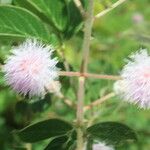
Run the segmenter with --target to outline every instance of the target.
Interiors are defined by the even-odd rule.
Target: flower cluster
[[[143,49],[131,55],[127,61],[127,64],[126,64],[121,72],[121,74],[122,80],[116,82],[114,88],[117,94],[121,95],[121,97],[128,101],[132,103],[137,104],[142,108],[149,108],[150,106],[150,57],[146,49]]]
[[[5,73],[5,78],[7,82],[7,84],[11,86],[14,90],[21,94],[25,95],[29,95],[30,97],[34,96],[43,97],[50,86],[51,82],[58,77],[57,69],[56,64],[57,64],[57,60],[56,58],[52,59],[51,57],[53,50],[54,49],[50,46],[44,45],[40,42],[36,40],[28,39],[30,40],[27,40],[22,44],[17,47],[13,47],[12,53],[7,59],[3,69]]]
[[[14,47],[12,51],[12,55],[9,56],[3,68],[5,74],[5,78],[8,84],[16,91],[21,94],[25,95],[29,94],[29,97],[36,96],[40,97],[44,97],[47,91],[59,94],[60,86],[59,82],[54,81],[58,76],[58,69],[56,66],[57,62],[56,58],[52,59],[51,56],[54,49],[50,46],[44,45],[38,41],[29,39],[22,44],[17,47]],[[115,92],[123,98],[128,101],[132,103],[137,104],[142,108],[149,108],[150,106],[150,57],[148,54],[146,49],[144,49],[131,55],[127,61],[127,63],[122,70],[121,73],[122,80],[116,82],[114,86]]]

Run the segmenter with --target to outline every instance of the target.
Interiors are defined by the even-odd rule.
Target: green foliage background
[[[143,47],[150,50],[150,9],[149,11],[150,4],[150,0],[128,0],[128,1],[101,18],[95,21],[92,36],[92,44],[90,52],[89,68],[89,72],[109,74],[118,74],[124,64],[124,58],[128,57],[129,54]],[[26,145],[11,132],[17,129],[21,129],[31,123],[53,117],[60,117],[72,121],[75,117],[75,111],[67,106],[58,98],[52,95],[47,95],[46,100],[36,101],[22,101],[23,98],[12,91],[5,83],[3,77],[2,71],[0,74],[0,149],[4,150],[23,149]],[[21,35],[23,38],[19,36],[14,37],[4,36],[0,36],[0,62],[3,64],[7,56],[10,52],[11,46],[16,45],[29,35],[41,37],[41,40],[47,43],[51,43],[56,47],[57,51],[56,55],[60,58],[61,62],[65,61],[59,56],[62,51],[64,52],[66,61],[69,62],[71,70],[79,71],[80,62],[82,54],[81,49],[83,34],[82,30],[78,31],[82,25],[80,16],[78,15],[73,18],[66,19],[64,14],[63,19],[57,14],[59,19],[57,20],[53,19],[51,15],[46,12],[41,13],[34,8],[28,5],[27,1],[15,0],[12,4],[26,8],[41,18],[43,19],[38,22],[45,22],[44,27],[46,31],[43,31],[41,25],[37,23],[36,24],[32,23],[32,17],[30,20],[34,29],[35,25],[38,33],[34,35],[34,32],[30,26],[24,26],[24,31]],[[117,148],[117,150],[150,150],[150,111],[138,109],[137,107],[129,104],[116,97],[114,97],[102,105],[95,108],[90,112],[85,115],[85,119],[89,120],[96,116],[93,121],[95,122],[102,121],[118,121],[126,124],[135,130],[138,135],[139,142],[127,144]],[[92,101],[112,91],[113,81],[108,81],[93,79],[88,79],[86,86],[86,95],[85,104],[88,104]],[[61,78],[62,86],[62,91],[64,94],[75,102],[76,98],[75,90],[77,89],[76,78],[73,78],[73,86],[71,86],[67,78]],[[96,0],[95,9],[95,14],[111,5],[116,0]],[[42,150],[49,141],[43,141],[32,144],[33,150]],[[136,24],[133,20],[133,16],[137,13],[142,15],[144,19],[141,23]],[[0,17],[0,34],[2,29],[1,26],[4,25],[4,18]],[[41,0],[36,1],[36,4],[43,10],[47,10],[42,8]],[[2,10],[0,5],[0,14],[8,13]],[[68,22],[73,24],[72,28],[68,28]],[[63,63],[59,63],[63,70],[64,68]],[[15,18],[14,19],[14,23],[19,17]],[[60,4],[56,4],[56,8]],[[17,30],[15,34],[19,34]],[[0,1],[2,3],[7,1]],[[19,26],[20,22],[18,22],[18,28]],[[46,13],[48,16],[43,15]]]

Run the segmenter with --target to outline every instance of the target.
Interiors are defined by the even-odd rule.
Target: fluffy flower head
[[[149,108],[150,106],[150,57],[148,54],[146,49],[143,49],[136,53],[131,55],[129,60],[127,60],[127,64],[126,64],[121,72],[121,74],[122,80],[115,83],[115,91],[119,94],[126,100],[132,103],[137,104],[142,108]],[[118,89],[120,90],[117,90]]]
[[[17,47],[13,47],[12,53],[7,59],[3,69],[5,73],[5,78],[8,84],[9,85],[16,91],[21,94],[25,95],[29,94],[30,97],[35,96],[42,97],[45,95],[47,87],[49,87],[51,82],[58,76],[57,71],[58,70],[56,66],[57,62],[56,58],[52,59],[51,57],[52,53],[53,50],[51,46],[47,46],[34,39],[35,40],[28,39],[22,44]]]

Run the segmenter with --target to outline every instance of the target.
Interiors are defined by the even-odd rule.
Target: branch
[[[71,100],[67,98],[62,94],[58,96],[60,97],[58,98],[62,99],[65,104],[70,107],[74,109],[76,109],[76,104],[71,101]]]
[[[94,78],[98,79],[111,80],[119,80],[123,79],[119,76],[115,75],[110,75],[100,74],[86,73],[79,72],[65,71],[59,71],[59,76],[62,76],[75,77],[73,76],[78,77],[82,77],[80,76],[87,78]],[[0,64],[0,69],[1,69],[3,65]]]
[[[59,74],[59,76],[67,76],[71,77],[75,76],[78,77],[82,77],[80,76],[87,78],[95,78],[100,79],[115,80],[121,80],[122,78],[120,76],[110,75],[97,74],[87,73],[74,72],[70,72],[60,71]]]
[[[83,120],[83,105],[84,91],[84,84],[85,78],[83,77],[79,77],[79,87],[77,95],[78,99],[77,108],[77,119],[78,125],[81,125]]]
[[[96,100],[92,103],[84,107],[84,111],[86,111],[94,107],[95,106],[99,105],[105,101],[115,96],[115,93],[111,92],[113,93],[110,93],[104,96],[99,99]]]
[[[77,110],[76,114],[77,118],[77,149],[75,150],[82,150],[83,148],[84,141],[83,137],[83,133],[82,129],[84,116],[83,110],[84,104],[84,100],[85,88],[84,83],[85,85],[85,78],[83,77],[79,77],[78,82],[79,82],[78,84],[77,99]]]
[[[86,72],[87,68],[88,60],[90,45],[91,34],[92,30],[93,20],[94,2],[94,0],[88,0],[89,4],[88,2],[87,16],[86,19],[84,23],[84,36],[82,48],[83,53],[82,55],[82,59],[80,71],[82,73]],[[79,82],[77,94],[77,126],[77,146],[76,150],[80,150],[84,149],[84,139],[83,130],[82,132],[83,127],[84,111],[83,113],[84,104],[85,86],[84,87],[85,82],[85,78],[84,76],[80,76],[78,80]]]
[[[57,97],[62,100],[63,100],[64,103],[68,106],[72,108],[76,109],[76,104],[74,103],[62,94],[61,89],[61,85],[59,81],[52,81],[50,85],[46,87],[47,92],[52,93]]]
[[[87,72],[87,68],[89,55],[89,51],[90,47],[91,37],[93,22],[93,18],[94,4],[94,0],[89,0],[89,4],[88,4],[89,6],[87,12],[87,17],[85,21],[84,28],[84,36],[82,48],[83,53],[82,55],[81,70],[79,71],[83,72]]]
[[[80,0],[74,0],[74,2],[79,10],[83,18],[85,18],[85,11]]]
[[[95,19],[99,18],[103,16],[109,12],[117,7],[126,1],[128,0],[118,0],[117,2],[113,4],[108,8],[101,12],[97,14],[94,18]]]

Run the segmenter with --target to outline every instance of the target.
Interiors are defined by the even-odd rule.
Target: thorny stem
[[[76,76],[77,77],[81,77],[81,76],[85,78],[95,78],[99,79],[114,80],[119,80],[123,79],[119,76],[113,75],[97,74],[89,73],[76,72],[72,72],[60,71],[59,74],[59,76],[67,76],[71,77]]]
[[[82,48],[83,53],[81,65],[80,73],[85,73],[87,71],[88,59],[90,46],[91,32],[92,32],[93,18],[94,0],[88,0],[88,2],[87,17],[84,23],[84,36]],[[78,80],[79,84],[77,96],[77,150],[83,150],[84,144],[84,140],[82,128],[83,128],[83,123],[84,115],[83,110],[84,106],[84,102],[85,86],[84,87],[85,82],[85,78],[84,76],[80,76]]]
[[[95,19],[99,18],[103,16],[112,10],[120,5],[126,1],[128,0],[118,0],[117,2],[113,4],[108,8],[101,12],[97,14],[94,18]]]

